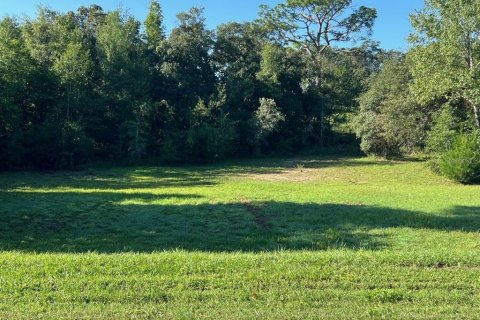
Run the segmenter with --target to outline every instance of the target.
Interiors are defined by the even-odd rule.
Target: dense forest
[[[382,50],[370,37],[377,13],[374,8],[352,7],[352,0],[305,1],[291,0],[274,7],[262,6],[257,21],[245,23],[226,23],[213,30],[207,28],[202,8],[195,8],[178,14],[177,26],[167,35],[160,2],[152,0],[147,18],[142,22],[121,10],[106,12],[100,6],[80,7],[77,11],[64,13],[41,7],[35,19],[2,18],[0,25],[0,170],[76,168],[95,161],[116,164],[156,163],[204,163],[226,158],[298,152],[302,149],[344,145],[359,145],[365,153],[387,158],[421,152],[431,154],[432,167],[461,182],[470,182],[480,175],[480,149],[478,139],[480,122],[480,7],[475,0],[427,0],[424,9],[410,16],[415,31],[410,38],[411,48],[407,53]]]

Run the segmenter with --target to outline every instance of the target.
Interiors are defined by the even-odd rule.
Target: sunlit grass
[[[29,173],[4,173],[0,177],[0,318],[56,319],[65,318],[131,319],[170,318],[250,319],[254,318],[291,319],[320,318],[477,319],[480,306],[480,186],[462,186],[435,175],[422,162],[328,157],[319,158],[254,160],[199,167],[91,169],[83,172]]]

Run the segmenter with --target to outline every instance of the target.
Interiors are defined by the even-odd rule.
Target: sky
[[[164,13],[167,30],[171,30],[176,24],[176,14],[193,6],[205,8],[205,15],[209,27],[214,28],[219,24],[231,21],[243,22],[252,20],[256,18],[261,4],[274,5],[283,1],[276,0],[160,0]],[[386,49],[404,50],[408,48],[407,38],[411,30],[409,19],[409,14],[422,8],[424,0],[354,0],[354,4],[377,8],[378,16],[374,31],[373,39],[380,42],[382,47]],[[143,21],[147,14],[150,0],[0,0],[0,18],[7,15],[21,17],[26,16],[34,18],[38,5],[45,5],[54,10],[65,12],[71,10],[75,10],[82,5],[87,6],[94,3],[100,5],[106,10],[112,10],[121,7],[130,11],[128,12]]]

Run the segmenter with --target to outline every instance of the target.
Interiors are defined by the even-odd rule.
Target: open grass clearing
[[[0,176],[0,317],[25,319],[94,318],[102,319],[207,318],[251,318],[414,319],[476,319],[480,310],[480,186],[460,186],[431,173],[421,161],[384,161],[366,158],[324,157],[320,158],[273,159],[237,162],[198,167],[94,169],[82,172],[31,173],[7,173]]]

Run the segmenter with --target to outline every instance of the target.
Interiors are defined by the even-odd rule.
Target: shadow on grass
[[[327,204],[323,205],[274,202],[241,202],[229,204],[169,205],[155,203],[155,201],[171,199],[175,200],[201,199],[194,195],[171,194],[158,196],[140,193],[126,194],[104,193],[68,193],[0,192],[0,198],[3,202],[0,208],[0,250],[15,250],[29,252],[83,252],[94,251],[102,253],[125,252],[149,252],[176,249],[217,252],[250,251],[255,252],[281,249],[296,250],[321,250],[340,248],[380,250],[388,247],[388,239],[370,230],[400,227],[453,231],[458,230],[474,232],[480,230],[480,207],[464,207],[453,208],[443,216],[386,208],[352,205]]]
[[[392,166],[402,164],[402,160],[389,161],[383,160],[351,158],[331,155],[318,158],[280,159],[257,159],[239,162],[231,161],[216,165],[198,166],[169,167],[121,168],[80,171],[76,172],[66,171],[35,173],[28,172],[3,174],[11,180],[16,182],[6,185],[0,185],[0,190],[24,188],[59,188],[64,187],[73,188],[118,190],[129,189],[173,188],[211,186],[218,184],[221,178],[234,176],[280,174],[299,167],[307,169],[334,168],[341,168],[365,166]]]

